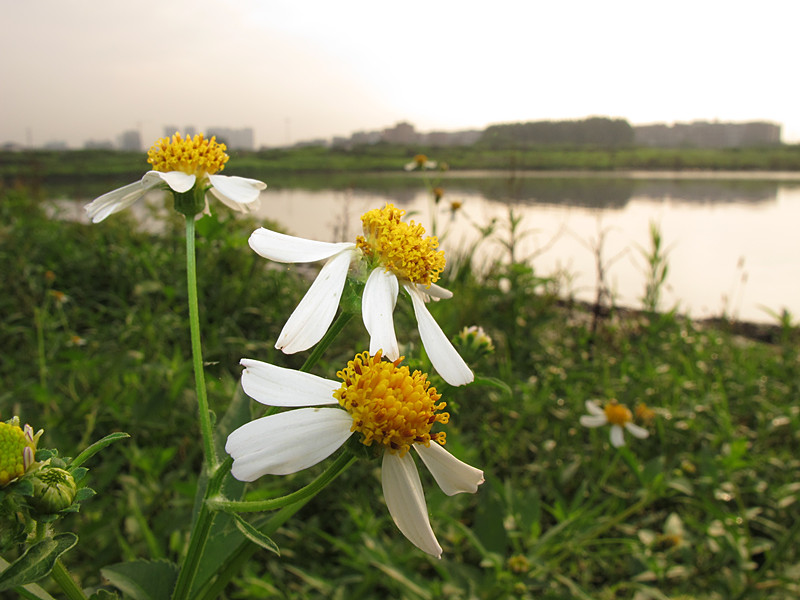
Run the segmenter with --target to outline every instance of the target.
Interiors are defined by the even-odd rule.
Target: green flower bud
[[[0,422],[0,487],[3,487],[25,474],[34,464],[34,458],[38,439],[42,432],[34,434],[32,429],[28,424],[21,428],[18,416],[7,422]]]
[[[77,493],[77,486],[71,474],[64,469],[53,467],[44,467],[35,473],[32,478],[34,488],[33,497],[28,501],[33,508],[43,514],[51,514],[56,513],[71,506]]]

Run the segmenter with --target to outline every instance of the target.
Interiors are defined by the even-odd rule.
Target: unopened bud
[[[44,467],[36,472],[32,478],[34,489],[33,496],[29,501],[33,508],[44,514],[51,514],[56,513],[71,506],[77,493],[77,486],[71,474],[64,469],[53,467]]]

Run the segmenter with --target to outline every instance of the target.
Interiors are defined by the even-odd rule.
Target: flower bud
[[[491,337],[479,326],[472,326],[470,327],[464,327],[455,340],[458,347],[474,361],[484,355],[493,353],[495,349]]]
[[[34,458],[38,439],[42,432],[41,429],[36,435],[28,424],[20,428],[20,421],[17,416],[6,422],[0,422],[0,487],[4,487],[29,471],[34,464]]]
[[[33,495],[29,502],[33,508],[43,514],[51,514],[56,513],[71,506],[77,493],[77,486],[71,474],[66,470],[55,467],[44,467],[35,473],[32,478],[34,489]]]

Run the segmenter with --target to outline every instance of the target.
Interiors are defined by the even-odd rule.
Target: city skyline
[[[0,49],[7,58],[0,66],[1,143],[41,146],[56,140],[78,148],[88,140],[113,139],[124,131],[139,130],[144,147],[161,137],[166,124],[253,128],[255,148],[381,129],[406,120],[422,131],[483,129],[492,124],[529,121],[579,119],[597,115],[626,119],[634,125],[699,121],[769,121],[782,125],[784,143],[800,142],[800,112],[795,107],[800,85],[792,75],[793,29],[800,6],[790,0],[766,0],[756,6],[721,1],[644,3],[631,1],[543,3],[502,0],[480,9],[449,1],[430,3],[413,0],[392,7],[351,0],[336,3],[235,0],[222,6],[209,0],[162,2],[147,0],[131,5],[85,0],[71,6],[52,0],[24,3],[0,0],[4,15]]]

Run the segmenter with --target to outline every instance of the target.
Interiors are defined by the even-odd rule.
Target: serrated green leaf
[[[131,436],[124,432],[116,432],[106,436],[94,443],[82,451],[71,463],[69,467],[70,472],[76,469],[95,454],[110,444],[123,439],[129,438]]]
[[[178,567],[174,563],[164,560],[151,561],[143,560],[131,561],[133,562],[120,563],[101,569],[101,574],[127,597],[133,600],[168,600],[171,596],[178,574]]]
[[[88,469],[84,467],[78,467],[70,470],[72,475],[75,482],[77,483],[85,477],[88,472]]]
[[[21,587],[14,588],[14,591],[22,598],[33,600],[57,600],[40,586],[37,584],[32,583]],[[8,567],[10,563],[1,557],[0,558],[0,574]]]
[[[280,556],[280,550],[276,543],[269,537],[257,529],[245,520],[240,515],[232,514],[237,529],[248,539],[259,546]]]
[[[22,479],[14,484],[14,493],[23,496],[27,496],[29,497],[33,495],[33,483],[28,479]]]
[[[28,548],[25,553],[4,570],[0,575],[0,592],[16,587],[35,582],[45,577],[50,573],[59,557],[77,544],[78,538],[75,534],[67,532],[56,535],[52,538],[48,538]]]
[[[84,487],[78,490],[75,497],[74,502],[80,502],[89,498],[93,497],[96,493],[92,488]]]

